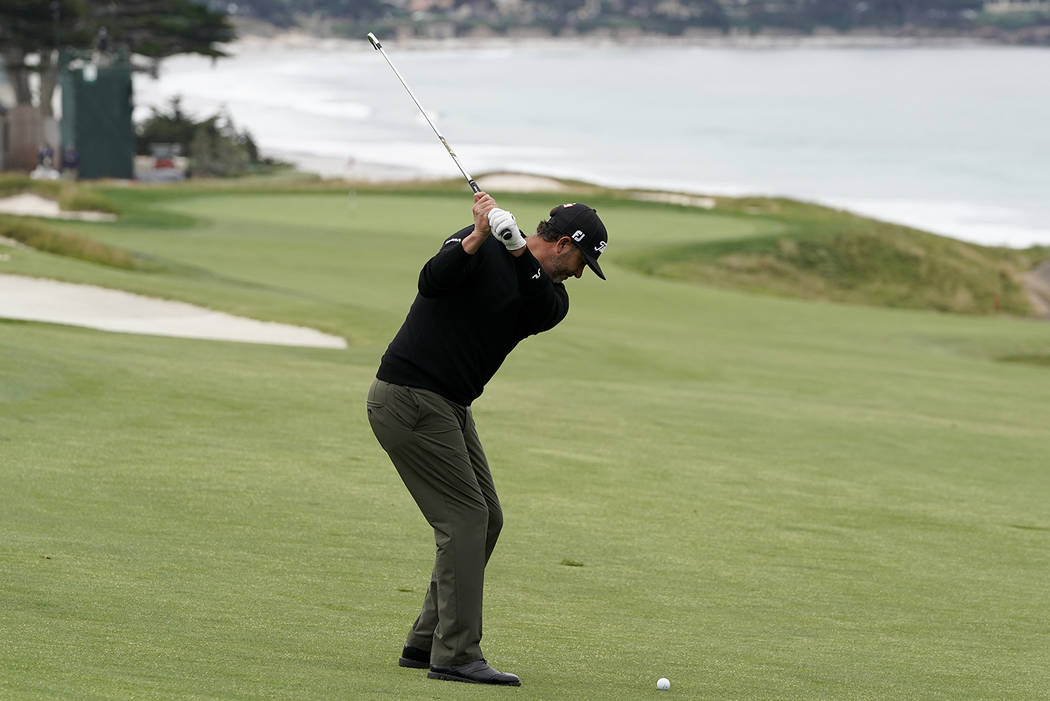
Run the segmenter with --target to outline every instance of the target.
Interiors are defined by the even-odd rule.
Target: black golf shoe
[[[430,667],[430,651],[410,646],[405,646],[398,661],[398,666],[410,668],[423,669]]]
[[[501,672],[492,668],[485,660],[481,659],[467,664],[454,666],[431,666],[428,678],[473,683],[513,686],[521,686],[520,678],[513,674]]]

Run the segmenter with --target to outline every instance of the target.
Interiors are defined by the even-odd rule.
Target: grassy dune
[[[638,261],[657,247],[698,248],[729,239],[762,241],[787,230],[784,220],[730,211],[701,211],[592,195],[613,236],[603,264],[610,281],[570,280],[572,308],[564,324],[519,346],[474,408],[505,509],[506,528],[488,571],[484,649],[493,664],[522,675],[523,688],[503,691],[434,682],[394,665],[400,642],[422,598],[434,546],[425,523],[366,426],[364,397],[382,352],[408,310],[419,267],[449,232],[469,222],[469,197],[460,191],[115,189],[101,193],[123,213],[118,223],[53,225],[59,232],[129,252],[152,266],[137,270],[33,250],[12,249],[0,272],[47,276],[176,298],[262,319],[311,325],[349,338],[345,352],[118,335],[44,324],[0,322],[0,676],[0,698],[489,698],[646,698],[666,675],[677,698],[1042,698],[1049,685],[1050,476],[1045,452],[1050,442],[1050,325],[1024,319],[806,302],[644,274]],[[526,224],[540,218],[560,196],[494,194]]]
[[[809,299],[962,313],[1031,315],[1033,311],[1022,282],[1022,275],[1050,257],[1050,247],[1034,247],[1024,250],[980,246],[812,204],[786,200],[743,198],[719,200],[719,212],[760,221],[765,234],[745,240],[731,235],[719,240],[698,240],[641,251],[630,262],[644,272],[731,288]]]

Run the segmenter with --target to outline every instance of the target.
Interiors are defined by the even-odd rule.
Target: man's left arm
[[[569,297],[563,285],[555,283],[543,270],[540,264],[526,246],[515,252],[514,266],[520,290],[526,305],[524,312],[529,328],[529,333],[537,333],[548,330],[565,318],[569,308]]]
[[[512,213],[498,208],[493,208],[488,213],[491,235],[502,243],[512,258],[519,289],[526,305],[522,312],[521,322],[526,334],[533,334],[548,330],[561,321],[567,315],[569,303],[567,294],[562,284],[557,284],[543,271],[542,267],[529,249]]]

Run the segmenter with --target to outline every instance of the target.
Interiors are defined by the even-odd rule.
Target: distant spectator
[[[75,170],[78,166],[78,154],[76,148],[70,145],[64,149],[61,163],[62,170]]]
[[[45,142],[40,145],[38,149],[38,165],[45,168],[51,168],[54,161],[54,152],[51,146]]]

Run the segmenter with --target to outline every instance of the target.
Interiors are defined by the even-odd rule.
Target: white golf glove
[[[488,216],[492,234],[510,251],[518,250],[526,245],[525,239],[518,228],[514,215],[506,210],[495,208],[489,212]]]

